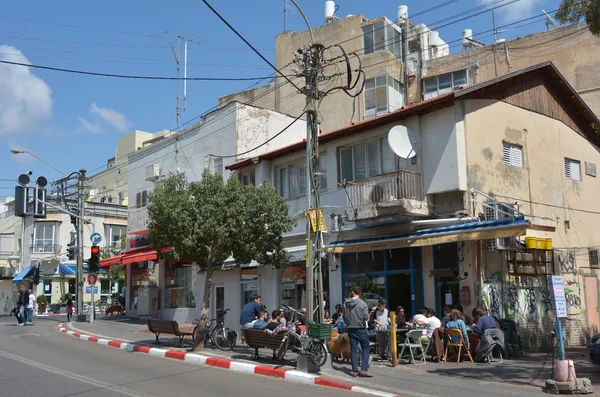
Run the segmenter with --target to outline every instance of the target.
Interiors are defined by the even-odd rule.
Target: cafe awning
[[[128,264],[147,261],[157,261],[158,257],[156,249],[151,248],[141,250],[132,252],[128,252],[123,255],[121,260],[122,264]],[[171,250],[171,247],[165,247],[160,250],[164,253]]]
[[[34,266],[30,266],[26,267],[13,278],[12,282],[15,283],[21,283],[23,279],[27,277],[32,270]]]
[[[495,220],[478,221],[469,223],[432,228],[424,229],[404,235],[331,242],[327,247],[328,253],[352,253],[410,247],[419,247],[463,241],[493,239],[525,235],[526,230],[531,224],[523,216],[511,218],[506,218]]]
[[[121,260],[122,260],[123,255],[119,254],[119,255],[107,258],[100,260],[99,267],[102,268],[108,268],[114,265],[120,265],[122,264]]]

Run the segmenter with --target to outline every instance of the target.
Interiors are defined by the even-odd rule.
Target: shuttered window
[[[580,162],[576,160],[565,158],[565,174],[566,178],[575,180],[579,181],[581,180],[580,167]]]
[[[521,146],[505,143],[503,143],[503,160],[504,164],[522,168],[522,148]]]

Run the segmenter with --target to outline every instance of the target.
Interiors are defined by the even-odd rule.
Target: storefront
[[[392,310],[401,304],[407,312],[412,314],[423,305],[423,290],[422,257],[420,248],[402,248],[390,250],[342,254],[341,261],[343,292],[343,297],[348,297],[353,286],[361,286],[365,300],[370,307],[381,298],[385,298],[387,302],[387,307]]]

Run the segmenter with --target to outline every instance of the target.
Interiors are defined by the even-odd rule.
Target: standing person
[[[70,323],[73,312],[73,302],[71,298],[70,297],[67,301],[66,305],[67,313],[67,321]]]
[[[30,325],[32,324],[33,314],[36,302],[35,296],[34,295],[32,291],[32,289],[29,289],[28,303],[27,308],[27,324]]]
[[[358,285],[351,288],[351,298],[345,301],[344,318],[347,326],[347,330],[351,346],[351,352],[352,376],[374,377],[368,370],[369,368],[369,354],[370,350],[369,343],[369,339],[367,329],[367,323],[369,319],[369,314],[366,302],[360,298],[362,290]],[[362,351],[361,358],[361,372],[358,371],[357,360],[357,353],[359,346]]]
[[[388,336],[388,332],[390,324],[389,313],[388,309],[386,307],[386,300],[382,298],[378,302],[377,311],[376,309],[374,321],[376,332],[376,339],[379,346],[380,360],[387,361],[386,352],[386,348]]]
[[[25,288],[23,284],[21,284],[20,288],[19,299],[18,297],[19,317],[19,321],[18,325],[20,326],[25,325],[26,317],[26,309],[29,303],[29,294]]]
[[[242,309],[240,317],[240,324],[242,330],[249,329],[253,327],[255,319],[260,315],[261,299],[260,295],[253,295],[252,300],[245,305]]]

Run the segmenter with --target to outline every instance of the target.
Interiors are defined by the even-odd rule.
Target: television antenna
[[[547,30],[551,30],[550,27],[551,26],[554,28],[558,28],[559,26],[556,22],[547,12],[542,9],[542,11],[546,18],[546,22],[545,22]]]

